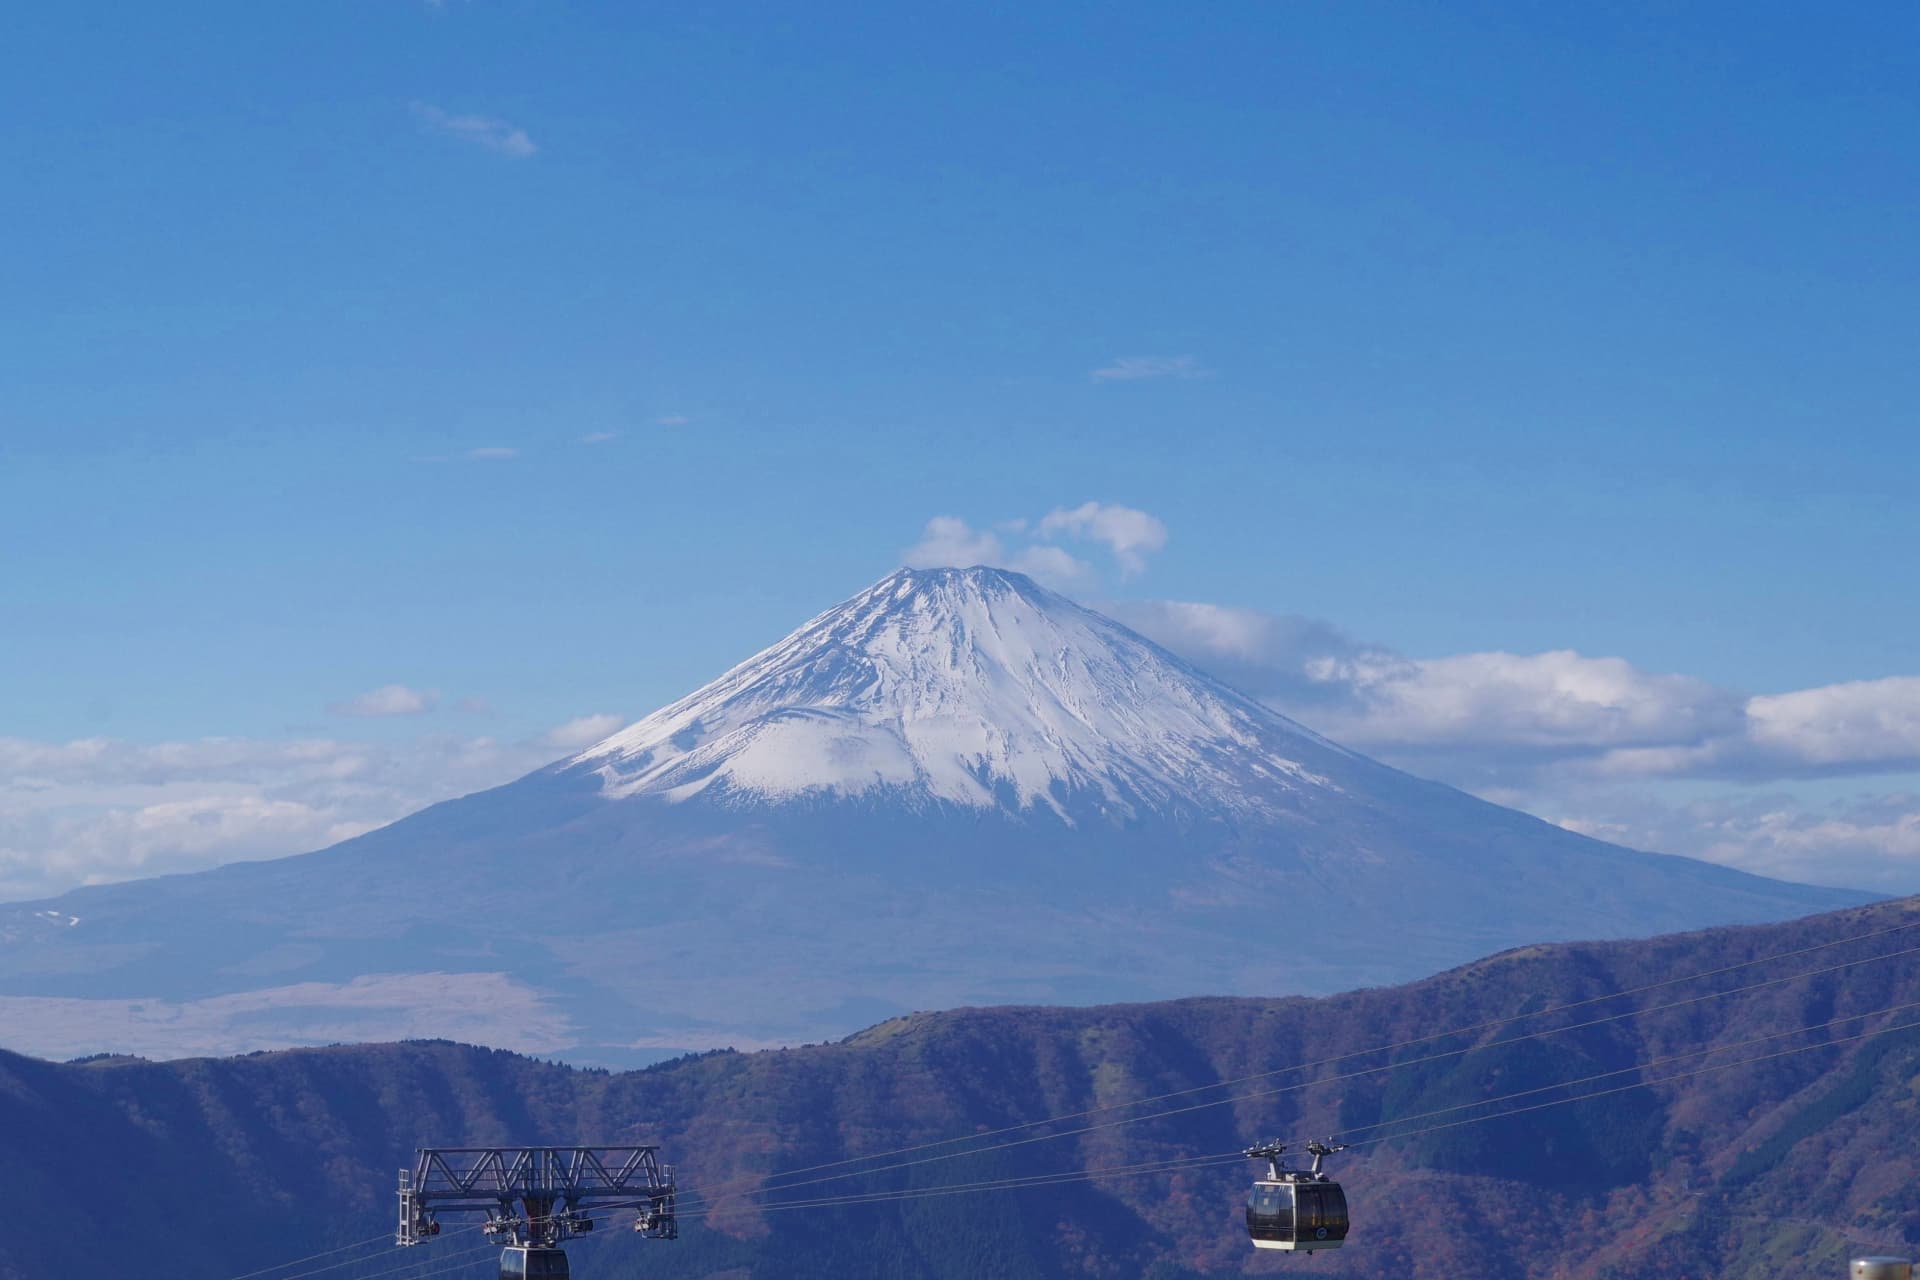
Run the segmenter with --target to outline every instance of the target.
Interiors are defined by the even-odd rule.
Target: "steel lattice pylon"
[[[513,1246],[555,1247],[566,1238],[592,1230],[591,1209],[633,1208],[639,1213],[633,1228],[646,1238],[671,1239],[677,1236],[674,1177],[671,1168],[659,1164],[656,1147],[496,1147],[419,1149],[414,1168],[400,1170],[398,1245],[422,1243],[439,1233],[438,1213],[485,1213],[484,1233]]]

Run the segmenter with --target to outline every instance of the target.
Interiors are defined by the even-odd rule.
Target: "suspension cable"
[[[1253,1092],[1010,1142],[981,1146],[798,1182],[773,1181],[965,1143],[973,1143],[1026,1130],[1192,1096],[1501,1027],[1815,953],[1851,943],[1870,941],[1920,926],[1917,920],[1552,1006],[1262,1072],[973,1133],[773,1173],[762,1178],[741,1176],[694,1195],[678,1216],[699,1217],[726,1202],[1015,1147],[1338,1082],[1554,1034],[1581,1029],[1823,975],[1858,965],[1920,952],[1916,947],[1574,1024],[1541,1030],[1507,1040],[1465,1047],[1274,1089]],[[363,1248],[392,1238],[386,1233],[228,1278],[254,1280],[312,1261]],[[371,1261],[377,1253],[276,1279],[299,1280]],[[482,1229],[484,1223],[455,1228],[449,1235]],[[763,1209],[779,1207],[784,1202],[749,1200]],[[726,1196],[728,1187],[752,1186],[739,1196]]]
[[[391,1242],[394,1232],[388,1231],[381,1234],[266,1267],[229,1278],[229,1280],[251,1280],[288,1268],[356,1249],[364,1248],[374,1243]],[[292,1276],[283,1280],[296,1280]],[[302,1273],[310,1276],[314,1272]]]
[[[792,1201],[748,1202],[748,1207],[760,1212],[846,1207],[995,1191],[1028,1189],[1102,1179],[1198,1171],[1244,1160],[1244,1154],[1236,1151],[1054,1173],[1017,1176],[924,1188],[912,1188]],[[1577,1095],[1399,1132],[1379,1134],[1347,1144],[1350,1149],[1376,1145],[1554,1108],[1778,1059],[1920,1027],[1920,1019],[1736,1060],[1711,1064]],[[1559,1089],[1567,1089],[1684,1060],[1732,1050],[1920,1007],[1920,1000],[1723,1045],[1669,1055],[1617,1069],[1359,1127],[1363,1131],[1490,1106]],[[461,1252],[465,1260],[416,1278],[422,1280],[471,1266],[496,1246],[487,1242]],[[725,1202],[681,1213],[682,1218],[705,1219],[717,1214]],[[395,1275],[415,1264],[411,1262],[357,1279],[368,1280]]]
[[[1243,1151],[1209,1156],[1195,1156],[1141,1165],[1117,1166],[927,1188],[915,1188],[797,1201],[754,1202],[750,1207],[757,1211],[827,1208],[1093,1180],[1098,1178],[1180,1172],[1245,1160]],[[1553,1108],[1786,1057],[1920,1027],[1919,1019],[1770,1053],[1691,1069],[1593,1092],[1402,1132],[1379,1135],[1347,1144],[1354,1149]],[[1544,1087],[1548,1089],[1569,1087],[1706,1052],[1719,1052],[1783,1035],[1802,1034],[1839,1023],[1877,1016],[1896,1010],[1920,1006],[1918,1001],[1867,1014],[1855,1015],[1733,1045],[1722,1046],[1688,1055],[1674,1055],[1635,1067]],[[1544,1091],[1538,1087],[1399,1120],[1403,1121],[1507,1101]],[[715,1205],[682,1216],[703,1219],[715,1215],[721,1206]]]
[[[1864,1013],[1841,1016],[1822,1022],[1724,1044],[1667,1055],[1627,1066],[1574,1079],[1512,1092],[1500,1096],[1380,1121],[1343,1130],[1342,1135],[1383,1128],[1416,1120],[1426,1119],[1562,1089],[1567,1089],[1678,1062],[1833,1028],[1845,1024],[1920,1008],[1920,999]],[[1836,1040],[1824,1043],[1841,1043]]]
[[[778,1172],[761,1179],[746,1175],[715,1186],[714,1194],[732,1186],[762,1182],[761,1190],[779,1190],[764,1183],[784,1178],[930,1150],[939,1147],[987,1139],[1045,1125],[1074,1120],[1328,1066],[1378,1053],[1387,1053],[1455,1036],[1493,1030],[1526,1020],[1569,1011],[1690,982],[1709,979],[1767,963],[1813,954],[1849,943],[1871,941],[1920,926],[1920,918],[1900,924],[1767,955],[1700,972],[1668,978],[1543,1009],[1503,1017],[1308,1062],[1164,1093],[1008,1125],[1002,1127]]]
[[[1134,1124],[1365,1077],[1482,1051],[1499,1045],[1514,1044],[1575,1031],[1817,977],[1861,965],[1920,953],[1920,945],[1896,951],[1849,961],[1803,973],[1779,977],[1639,1009],[1632,1009],[1564,1026],[1543,1029],[1502,1040],[1485,1042],[1280,1087],[1266,1089],[1024,1138],[784,1184],[780,1186],[739,1193],[729,1198],[737,1199],[987,1153]],[[715,1196],[693,1196],[692,1209],[711,1202]]]
[[[1684,1072],[1670,1074],[1648,1081],[1635,1082],[1566,1099],[1561,1099],[1411,1131],[1374,1137],[1350,1145],[1356,1147],[1415,1137],[1488,1120],[1499,1119],[1608,1096],[1743,1066],[1780,1059],[1798,1054],[1920,1027],[1920,1019],[1870,1031],[1864,1031],[1814,1044],[1788,1049],[1727,1063],[1712,1064]]]

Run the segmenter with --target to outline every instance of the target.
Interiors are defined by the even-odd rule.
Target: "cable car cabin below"
[[[504,1250],[500,1260],[499,1280],[571,1280],[567,1255],[560,1249],[514,1246]]]
[[[1347,1201],[1339,1184],[1328,1180],[1276,1181],[1263,1179],[1254,1183],[1247,1202],[1246,1225],[1255,1248],[1308,1252],[1341,1247],[1349,1232]]]

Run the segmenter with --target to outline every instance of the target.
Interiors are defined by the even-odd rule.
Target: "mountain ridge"
[[[1329,1280],[1400,1274],[1414,1280],[1603,1280],[1841,1274],[1847,1250],[1912,1253],[1920,1242],[1920,1157],[1888,1136],[1911,1130],[1920,1038],[1898,1006],[1920,1001],[1920,970],[1899,960],[1920,921],[1920,898],[1778,924],[1724,928],[1638,941],[1523,947],[1406,985],[1318,998],[1206,998],[1093,1008],[988,1008],[909,1014],[829,1044],[754,1053],[719,1051],[623,1073],[575,1070],[512,1053],[441,1042],[342,1046],[162,1063],[122,1060],[60,1065],[0,1052],[0,1131],[24,1157],[0,1163],[0,1193],[18,1216],[62,1229],[0,1236],[0,1280],[62,1274],[235,1275],[391,1230],[393,1172],[418,1145],[656,1141],[684,1178],[687,1220],[677,1244],[642,1243],[609,1229],[575,1247],[583,1271],[606,1280],[1056,1280],[1215,1280],[1294,1269],[1250,1251],[1237,1216],[1251,1166],[780,1214],[737,1203],[708,1221],[691,1212],[701,1195],[771,1174],[1056,1117],[1313,1062],[1341,1061],[1321,1085],[1261,1094],[1293,1077],[1253,1086],[1241,1101],[853,1180],[805,1186],[778,1199],[1042,1175],[1230,1152],[1269,1134],[1354,1136],[1428,1128],[1428,1112],[1715,1049],[1669,1070],[1717,1070],[1607,1097],[1354,1149],[1333,1162],[1355,1212],[1348,1248],[1312,1263]],[[1472,1051],[1355,1078],[1374,1049],[1453,1032],[1435,1046]],[[1513,1028],[1481,1025],[1680,978],[1672,990]],[[1525,1041],[1515,1034],[1697,996],[1713,998]],[[1813,1050],[1745,1065],[1754,1036],[1814,1027],[1781,1043]],[[368,1248],[368,1274],[404,1262],[441,1266],[441,1254]],[[1512,1105],[1570,1096],[1556,1089]]]
[[[681,701],[554,765],[314,853],[0,907],[0,1014],[16,1045],[65,1057],[98,1050],[192,1053],[437,1034],[624,1066],[675,1050],[830,1039],[887,1014],[917,1008],[1327,991],[1402,981],[1526,941],[1624,936],[1794,916],[1863,901],[1867,895],[1773,881],[1702,862],[1617,848],[1377,763],[1292,724],[1115,623],[1002,570],[905,571],[889,576]],[[1278,958],[1262,944],[1287,932],[1311,935],[1313,945]]]

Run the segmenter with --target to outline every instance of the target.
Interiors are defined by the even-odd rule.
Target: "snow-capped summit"
[[[1070,822],[1094,813],[1125,821],[1145,815],[1264,814],[1286,807],[1290,792],[1336,786],[1319,769],[1345,753],[1301,726],[1233,691],[1130,630],[1006,569],[899,569],[692,694],[593,746],[569,763],[599,771],[610,796],[659,795],[674,801],[702,793],[728,804],[775,802],[799,797],[884,795],[915,805],[935,802],[1024,813],[1047,810]]]

